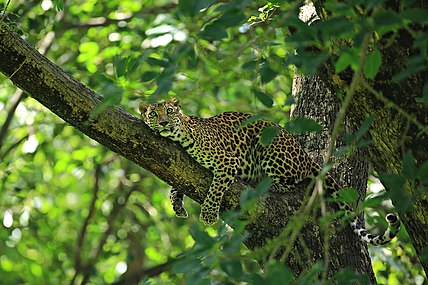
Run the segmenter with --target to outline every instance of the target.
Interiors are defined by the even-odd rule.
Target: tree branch
[[[3,24],[0,28],[0,71],[6,75],[12,82],[67,122],[95,140],[159,176],[164,181],[177,187],[198,202],[203,200],[204,194],[210,183],[210,172],[199,165],[174,143],[156,135],[139,119],[129,114],[119,107],[109,106],[94,118],[91,114],[104,99],[56,66]]]

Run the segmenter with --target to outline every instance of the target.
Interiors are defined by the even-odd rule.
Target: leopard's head
[[[181,110],[178,98],[173,98],[168,101],[164,102],[150,104],[140,103],[139,110],[142,116],[144,121],[150,128],[164,137],[168,137],[173,136],[176,131],[180,128],[181,120]]]

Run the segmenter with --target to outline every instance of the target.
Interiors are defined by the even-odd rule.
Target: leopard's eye
[[[151,111],[148,115],[148,117],[152,118],[156,116],[158,114],[154,111]]]
[[[167,109],[167,114],[169,114],[173,113],[174,109],[173,111],[173,108],[169,107]]]

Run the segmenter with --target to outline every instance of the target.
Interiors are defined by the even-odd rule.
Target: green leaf
[[[359,273],[355,272],[348,268],[344,268],[339,271],[333,275],[332,279],[337,282],[337,284],[345,285],[358,284],[370,284],[369,279],[367,275],[362,275]]]
[[[304,118],[300,117],[290,121],[286,124],[285,129],[290,132],[295,134],[299,134],[307,132],[315,132],[319,133],[322,132],[323,128],[319,123],[314,120],[310,118]]]
[[[270,108],[272,107],[274,102],[272,98],[270,96],[263,92],[257,89],[253,88],[252,91],[253,93],[260,102],[267,107]]]
[[[242,121],[241,125],[237,128],[239,129],[245,127],[263,118],[263,115],[261,114],[257,114],[259,115],[251,116],[251,117],[246,119]]]
[[[422,250],[420,255],[419,256],[421,261],[426,262],[428,262],[428,246],[425,246]]]
[[[416,100],[418,103],[422,103],[423,105],[428,106],[428,83],[427,81],[424,85],[422,95],[421,97],[416,98]]]
[[[237,281],[241,281],[243,273],[243,269],[240,260],[235,258],[227,259],[226,259],[221,262],[220,266],[225,273]]]
[[[319,261],[315,263],[309,271],[301,275],[300,276],[298,280],[298,285],[315,284],[319,281],[319,278],[318,277],[323,269],[323,263],[320,261]]]
[[[79,49],[80,53],[83,54],[87,54],[91,56],[98,54],[99,50],[99,46],[98,43],[91,41],[93,42],[84,42],[80,44]]]
[[[164,68],[169,66],[169,64],[168,60],[164,59],[154,58],[155,57],[150,57],[146,59],[146,60],[148,64],[157,66],[164,67]]]
[[[368,208],[380,205],[380,204],[384,199],[384,195],[376,195],[378,196],[369,197],[364,200],[363,203],[361,203],[360,207],[364,209],[364,208]]]
[[[345,142],[346,144],[350,144],[350,143],[358,140],[366,134],[375,120],[374,117],[370,116],[366,118],[365,119],[362,124],[358,131],[353,134],[347,135],[345,138]]]
[[[183,258],[178,261],[174,262],[174,263],[171,270],[172,273],[188,273],[193,271],[200,266],[200,261],[195,259],[189,258]]]
[[[345,34],[350,33],[351,33],[353,28],[354,28],[354,25],[350,20],[343,16],[336,16],[338,17],[333,17],[328,19],[324,21],[320,21],[316,26],[320,31],[321,34],[326,41],[330,41],[335,38],[337,38]]]
[[[387,173],[385,174],[380,174],[381,181],[394,192],[402,192],[403,190],[404,185],[405,181],[403,177],[397,174],[391,173]]]
[[[185,282],[183,282],[184,284],[201,285],[210,285],[212,284],[209,278],[208,277],[209,275],[209,271],[207,270],[200,270],[197,272],[193,272],[186,274],[185,275]],[[201,265],[198,266],[201,267]]]
[[[352,69],[355,70],[358,68],[359,62],[359,56],[358,52],[354,49],[345,49],[341,54],[336,62],[335,67],[336,74],[337,73],[339,73],[346,69],[347,67],[351,66]]]
[[[158,86],[154,94],[168,94],[168,93],[172,88],[173,83],[173,79],[170,77],[166,77],[168,78],[163,78],[157,81]]]
[[[189,16],[193,16],[195,15],[215,2],[214,0],[180,0],[178,4],[178,8],[184,15]]]
[[[295,102],[294,97],[290,95],[288,96],[287,96],[286,100],[283,105],[284,106],[290,106],[294,104]]]
[[[258,183],[255,189],[250,188],[244,191],[240,196],[240,205],[242,209],[247,210],[254,205],[257,201],[257,199],[265,193],[268,192],[272,183],[272,179],[268,177],[267,177]]]
[[[414,197],[408,196],[404,190],[405,181],[404,177],[394,173],[387,173],[385,174],[378,174],[381,180],[385,187],[389,189],[388,195],[390,196],[393,201],[400,201],[400,203],[394,204],[398,212],[403,213],[410,211],[414,204]]]
[[[203,39],[212,40],[221,40],[228,37],[228,34],[225,28],[221,25],[214,23],[204,27],[202,31],[199,33],[199,37]]]
[[[266,278],[265,284],[279,284],[283,285],[292,284],[294,280],[294,276],[291,270],[286,266],[282,263],[276,260],[273,260],[269,265],[266,270]]]
[[[227,5],[223,5],[218,8],[217,7],[217,11],[224,11],[224,12],[221,17],[216,20],[216,22],[226,28],[230,27],[239,26],[246,22],[247,18],[246,17],[243,13],[241,9],[237,9]],[[224,9],[220,8],[224,7]]]
[[[414,8],[412,9],[408,9],[404,11],[401,13],[400,14],[403,18],[411,21],[416,23],[423,24],[428,24],[428,11],[423,9],[418,9]]]
[[[394,12],[390,10],[379,10],[381,11],[375,13],[373,17],[375,25],[376,30],[379,34],[381,36],[385,33],[391,31],[397,30],[398,28],[402,26],[403,22],[402,18]]]
[[[268,192],[269,189],[272,183],[272,179],[270,177],[266,177],[259,182],[255,188],[255,192],[257,192],[258,197],[264,193]]]
[[[417,172],[417,176],[421,181],[423,184],[428,185],[428,160],[426,160],[421,166],[418,170]]]
[[[415,179],[417,176],[417,169],[414,157],[410,151],[409,151],[405,153],[402,162],[402,171],[405,177],[409,179]]]
[[[141,75],[141,79],[143,82],[147,82],[152,80],[156,78],[159,74],[158,72],[148,71],[146,72],[145,72]]]
[[[265,84],[273,80],[278,74],[279,73],[270,68],[269,63],[266,61],[265,61],[259,71],[261,80],[262,83]]]
[[[364,73],[368,78],[373,79],[375,78],[381,65],[382,61],[382,55],[379,50],[375,49],[367,55],[367,57],[364,68]]]
[[[338,191],[339,197],[334,200],[339,200],[348,203],[352,203],[356,202],[359,196],[359,194],[357,190],[353,188],[343,188]]]
[[[121,77],[127,74],[127,64],[129,59],[128,57],[122,58],[121,58],[117,56],[114,58],[114,62],[115,74],[117,78]]]
[[[102,102],[95,107],[92,111],[91,113],[91,117],[94,118],[98,116],[103,110],[112,105],[116,105],[120,103],[122,99],[123,93],[123,89],[119,87],[112,83],[110,83],[105,85],[102,91],[103,97],[103,98]]]
[[[232,9],[227,11],[214,21],[206,25],[203,29],[199,34],[200,38],[211,40],[220,40],[228,37],[227,28],[238,25],[243,23],[246,19],[242,12],[236,9]]]
[[[265,127],[262,131],[260,135],[260,141],[263,146],[267,146],[274,140],[280,129],[277,127]]]
[[[55,0],[54,3],[54,5],[57,11],[62,11],[64,8],[64,3],[60,0]]]
[[[243,64],[241,68],[244,69],[248,69],[252,70],[252,69],[256,68],[257,62],[256,60],[250,60]]]
[[[211,248],[216,242],[214,238],[212,237],[205,231],[200,228],[200,225],[194,225],[190,228],[190,232],[192,236],[192,237],[195,241],[195,244],[197,244],[197,246],[207,248]]]

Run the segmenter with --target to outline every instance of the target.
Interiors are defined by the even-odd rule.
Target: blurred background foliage
[[[198,222],[199,205],[185,198],[190,217],[186,221],[175,217],[167,195],[170,187],[143,169],[107,150],[65,123],[48,110],[16,89],[5,76],[0,76],[0,83],[0,205],[0,284],[132,284],[142,280],[142,284],[210,284],[210,280],[217,284],[289,284],[293,274],[281,264],[273,261],[262,271],[252,253],[242,246],[242,232],[233,232],[223,224],[204,230]],[[370,27],[380,33],[391,32],[412,22],[426,24],[427,19],[418,12],[397,14],[380,8],[383,1],[327,1],[327,7],[337,15],[311,31],[297,19],[298,8],[303,1],[285,1],[278,3],[258,1],[214,1],[210,0],[156,1],[113,0],[107,1],[85,0],[66,1],[56,0],[11,0],[7,9],[8,13],[4,20],[52,61],[105,98],[105,104],[116,104],[137,116],[137,106],[142,100],[152,102],[178,95],[186,113],[207,117],[228,110],[251,112],[284,125],[290,112],[293,64],[306,72],[313,72],[331,54],[337,54],[336,71],[358,67],[358,49],[349,47],[340,51],[333,43],[340,40],[357,40],[361,35],[358,28]],[[399,239],[387,247],[371,248],[374,269],[379,282],[387,284],[422,284],[424,276],[404,229]],[[353,7],[354,2],[361,2],[375,11],[371,18],[361,18]],[[374,51],[365,75],[370,77],[378,71],[379,54]],[[334,278],[343,284],[365,278],[345,271]],[[319,263],[307,275],[299,277],[301,285],[311,281],[322,268]],[[316,53],[302,51],[297,57],[295,50],[312,44],[320,50]],[[295,25],[298,31],[290,37],[287,25]],[[413,1],[403,1],[403,11],[410,9]],[[377,210],[366,209],[369,218],[377,215]],[[393,17],[379,22],[380,12]],[[428,104],[426,93],[421,99],[421,104]],[[417,44],[426,47],[426,37]]]

